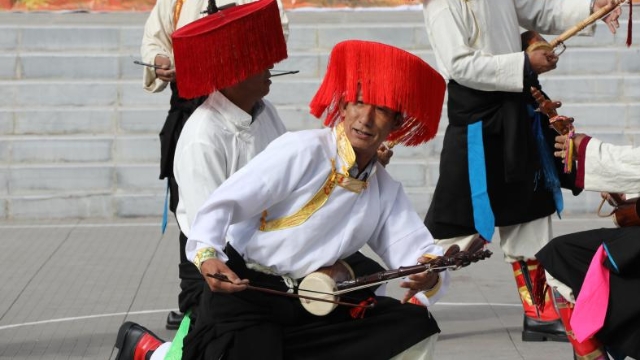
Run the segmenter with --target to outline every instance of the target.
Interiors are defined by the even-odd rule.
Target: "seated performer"
[[[204,291],[196,324],[184,340],[184,358],[195,359],[385,359],[395,358],[431,359],[439,327],[425,306],[406,303],[414,295],[425,305],[433,304],[447,286],[448,272],[425,272],[412,275],[401,285],[408,290],[402,302],[363,290],[359,295],[345,294],[341,301],[376,305],[363,313],[341,305],[326,316],[317,316],[305,311],[299,299],[260,292],[247,289],[248,284],[292,293],[301,279],[321,268],[330,266],[354,253],[367,244],[392,268],[428,261],[442,253],[413,209],[400,183],[396,182],[376,160],[376,151],[385,139],[415,146],[433,137],[437,130],[444,94],[444,80],[426,63],[412,54],[388,45],[354,40],[340,43],[333,49],[322,85],[310,105],[312,114],[319,117],[326,109],[329,128],[288,133],[275,140],[261,153],[221,185],[206,202],[195,218],[187,244],[187,255],[206,277],[210,288]]]
[[[640,226],[632,226],[620,228],[604,228],[580,232],[557,237],[536,254],[546,271],[563,284],[550,283],[556,290],[556,302],[567,330],[577,359],[606,359],[606,350],[616,359],[622,359],[627,356],[640,360],[640,306],[637,300],[640,296]],[[574,139],[574,147],[578,162],[576,185],[588,190],[618,193],[640,193],[640,147],[616,146],[582,134],[577,134]],[[566,136],[558,136],[556,140],[556,156],[564,158]],[[571,291],[563,291],[564,283]],[[609,279],[602,283],[602,278]]]

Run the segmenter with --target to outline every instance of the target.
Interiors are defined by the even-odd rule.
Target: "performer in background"
[[[215,0],[157,0],[145,24],[141,48],[142,62],[158,65],[160,68],[145,67],[143,71],[143,88],[147,91],[153,93],[161,92],[169,85],[171,89],[170,109],[160,134],[161,153],[160,162],[160,179],[167,178],[170,196],[169,208],[175,215],[179,200],[178,186],[174,176],[174,152],[184,124],[196,108],[206,100],[208,94],[197,98],[187,99],[179,96],[176,85],[176,71],[173,65],[174,61],[173,45],[171,36],[178,29],[207,15],[208,9],[213,9],[217,6],[222,7],[234,4],[241,5],[255,0],[218,0],[216,5]],[[199,293],[203,283],[200,275],[190,262],[183,255],[187,237],[179,221],[181,232],[179,237],[180,255],[179,272],[181,291],[178,297],[179,309],[183,313],[198,303]],[[167,319],[167,329],[177,329],[182,317],[180,313],[170,312]],[[286,38],[288,34],[288,19],[282,8],[281,0],[277,0],[280,11],[282,29]]]
[[[536,256],[547,271],[556,279],[570,288],[570,293],[561,290],[566,287],[556,281],[548,283],[560,292],[556,292],[556,302],[568,331],[577,359],[605,359],[605,349],[616,359],[622,359],[627,356],[640,360],[640,304],[637,300],[640,295],[640,227],[636,225],[619,228],[604,228],[580,232],[557,237],[539,251]],[[616,193],[640,193],[640,147],[610,145],[584,134],[576,134],[574,141],[575,155],[577,159],[577,171],[576,186],[589,190]],[[566,136],[557,136],[555,156],[562,158],[567,150]],[[635,225],[640,220],[634,205]],[[574,319],[574,302],[576,315]]]
[[[179,186],[180,199],[175,213],[182,233],[187,236],[196,213],[211,193],[276,138],[285,132],[285,127],[272,104],[264,98],[269,92],[271,84],[270,70],[274,64],[287,57],[285,40],[282,34],[276,1],[264,1],[222,10],[219,14],[195,21],[174,33],[176,69],[182,80],[178,88],[184,98],[199,97],[203,94],[210,93],[203,104],[197,108],[184,127],[176,148],[174,167],[175,180]],[[188,294],[191,305],[173,343],[164,343],[144,327],[131,322],[124,323],[120,328],[116,346],[119,350],[118,360],[134,359],[136,353],[149,353],[162,344],[160,350],[154,352],[154,359],[163,359],[168,349],[174,349],[172,353],[180,353],[182,340],[192,322],[197,318],[199,299],[203,289],[206,285],[197,269],[189,262],[196,271],[192,281],[184,293]],[[208,37],[197,38],[197,44],[192,41],[192,31],[207,30]],[[226,20],[239,13],[243,14],[232,21]],[[236,51],[222,51],[230,46],[234,46]],[[181,358],[173,355],[167,359]]]
[[[612,0],[537,0],[514,0],[499,3],[491,0],[430,0],[424,7],[425,22],[429,40],[434,50],[439,69],[448,81],[448,112],[449,124],[446,129],[440,163],[440,175],[425,222],[438,244],[444,247],[457,243],[462,249],[479,234],[489,242],[493,238],[494,228],[498,227],[501,247],[505,255],[505,261],[511,264],[525,312],[522,336],[523,341],[566,340],[565,331],[550,300],[544,309],[536,309],[532,301],[532,280],[538,278],[539,268],[534,254],[552,238],[550,214],[562,211],[561,185],[572,187],[573,179],[562,175],[560,162],[554,162],[552,154],[553,134],[548,127],[548,119],[533,111],[536,106],[529,93],[530,86],[539,87],[537,76],[556,68],[558,57],[550,50],[540,49],[528,54],[522,51],[520,27],[546,34],[557,34],[587,17],[592,12],[608,4]],[[615,33],[620,10],[616,9],[605,20]]]
[[[368,244],[391,268],[428,261],[442,253],[417,215],[402,188],[376,160],[377,150],[385,139],[415,146],[432,138],[437,130],[444,94],[444,81],[430,66],[416,56],[394,47],[378,43],[353,40],[337,44],[332,51],[326,75],[310,106],[314,116],[321,116],[326,110],[329,128],[288,133],[275,140],[261,153],[221,185],[209,198],[196,217],[187,244],[187,255],[205,275],[225,276],[230,282],[207,276],[209,287],[204,293],[195,327],[184,340],[184,356],[190,359],[283,359],[361,358],[387,360],[391,358],[431,359],[439,327],[426,307],[405,303],[364,290],[363,297],[351,301],[376,304],[372,309],[355,313],[340,305],[325,317],[312,315],[304,310],[300,300],[247,290],[247,283],[284,291],[294,291],[301,280],[321,268],[333,265]],[[425,305],[430,305],[440,297],[447,286],[447,271],[441,273],[427,272],[411,275],[402,285],[408,289],[403,302],[415,296]]]

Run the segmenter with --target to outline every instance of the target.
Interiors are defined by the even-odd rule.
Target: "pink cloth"
[[[609,294],[609,270],[603,264],[607,256],[603,245],[601,245],[596,252],[591,262],[579,295],[576,301],[570,323],[577,341],[582,342],[595,334],[603,326],[607,310]]]

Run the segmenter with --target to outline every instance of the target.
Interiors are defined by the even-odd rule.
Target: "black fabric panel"
[[[606,243],[611,255],[619,266],[620,274],[610,271],[610,287],[609,302],[604,327],[595,335],[603,343],[633,358],[640,359],[640,300],[640,236],[640,227],[627,227],[629,228],[596,229],[567,235],[555,238],[538,253],[536,257],[550,274],[570,287],[577,298],[579,294],[588,268],[597,249],[602,243]],[[608,268],[613,269],[609,264]]]

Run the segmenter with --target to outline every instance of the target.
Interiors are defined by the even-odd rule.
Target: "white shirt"
[[[640,193],[640,147],[622,146],[618,146],[606,143],[592,137],[586,148],[584,167],[584,190],[605,191],[617,193]]]
[[[266,148],[268,144],[286,131],[285,127],[272,104],[263,99],[253,117],[235,105],[219,92],[214,92],[208,98],[192,115],[186,123],[176,146],[174,161],[174,175],[179,187],[179,200],[176,211],[176,217],[181,230],[188,237],[191,224],[198,210],[209,196],[224,181],[239,169],[245,165],[257,154]]]
[[[167,57],[174,63],[172,42],[171,37],[174,31],[202,17],[206,16],[207,0],[183,0],[177,23],[174,23],[174,11],[179,0],[157,0],[145,24],[141,48],[141,53],[142,61],[147,63],[154,64],[156,55],[162,55]],[[167,83],[157,78],[155,73],[155,69],[145,66],[143,70],[143,85],[144,89],[150,92],[161,92],[167,85]],[[285,38],[285,40],[288,36],[288,19],[283,9],[281,0],[277,0],[280,11],[281,21]],[[220,7],[233,3],[240,5],[256,1],[254,0],[217,0],[216,5]]]
[[[207,247],[215,248],[221,261],[229,260],[223,251],[227,240],[248,262],[257,263],[280,275],[301,278],[322,267],[332,265],[338,260],[358,251],[366,244],[391,268],[416,264],[418,258],[425,254],[443,255],[442,248],[434,244],[433,238],[413,208],[400,183],[392,179],[385,169],[376,161],[369,176],[367,188],[358,194],[336,185],[326,202],[300,225],[269,231],[259,230],[262,211],[266,209],[269,220],[296,214],[323,186],[333,168],[332,159],[336,161],[335,169],[341,172],[344,162],[338,155],[335,132],[331,128],[287,133],[278,138],[248,164],[232,176],[215,191],[196,215],[186,247],[187,258],[193,261],[198,250]],[[437,300],[448,286],[448,272],[442,272],[443,287],[429,299],[417,297],[427,305]]]
[[[429,40],[434,50],[438,69],[446,79],[452,79],[460,84],[477,90],[494,91],[519,92],[523,90],[524,57],[520,37],[520,27],[546,34],[558,34],[586,18],[590,11],[590,2],[585,0],[430,0],[424,6],[425,23]],[[589,30],[593,32],[593,25]]]

